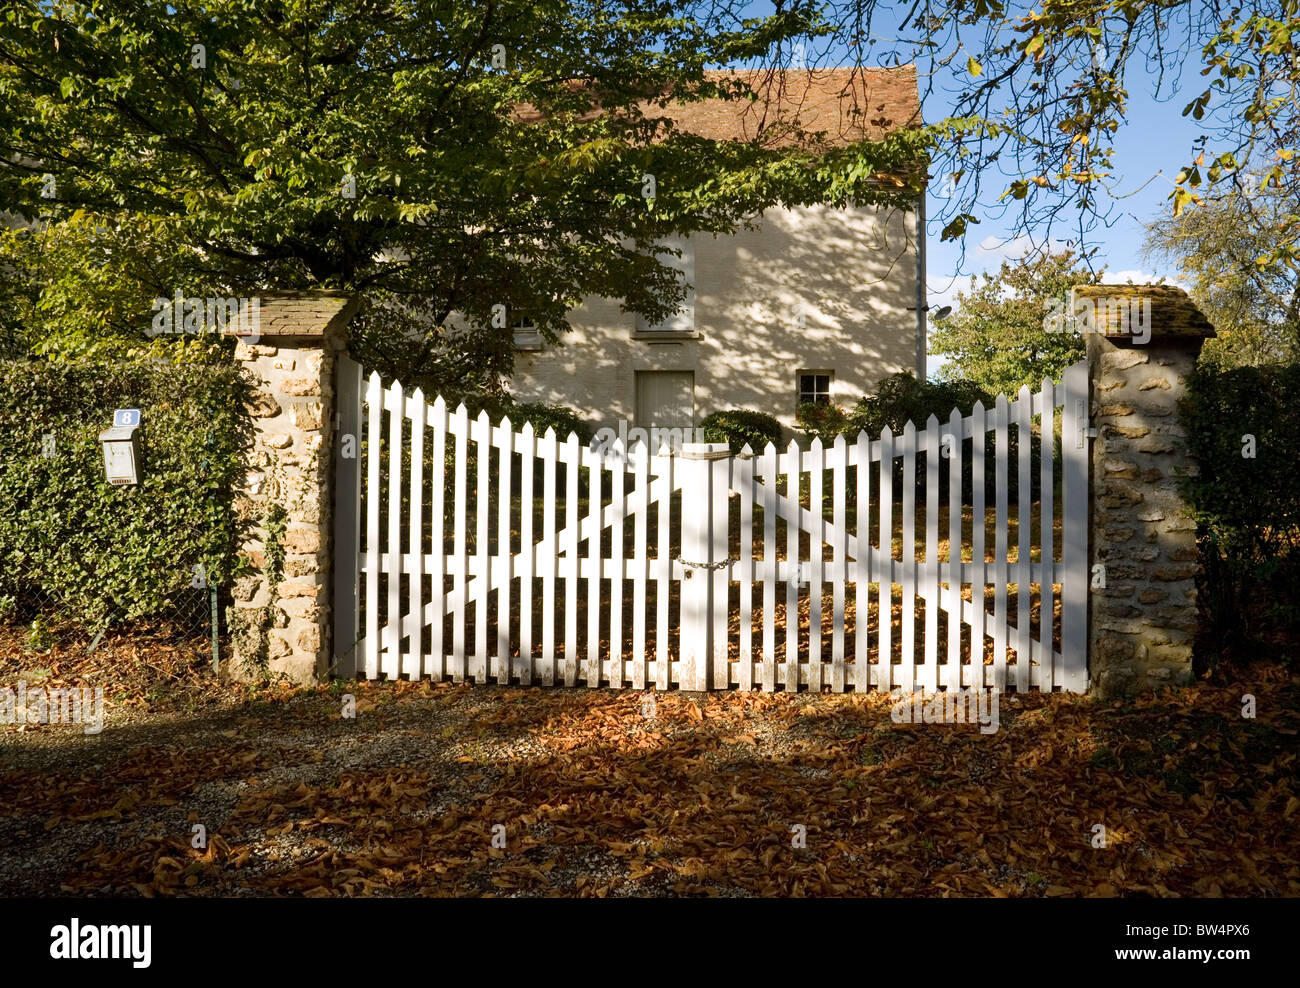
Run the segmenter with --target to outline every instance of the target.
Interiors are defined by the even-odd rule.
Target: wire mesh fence
[[[22,570],[6,572],[0,583],[0,658],[30,662],[42,658],[72,658],[119,645],[123,641],[161,645],[180,650],[195,661],[210,661],[216,671],[224,654],[228,656],[227,637],[222,617],[230,595],[198,574],[177,585],[154,610],[145,615],[132,614],[122,605],[114,605],[101,619],[89,620],[60,595],[25,579]]]

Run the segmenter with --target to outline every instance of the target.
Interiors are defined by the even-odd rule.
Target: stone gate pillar
[[[253,417],[255,436],[245,487],[238,499],[239,514],[252,524],[241,552],[256,572],[237,581],[227,616],[234,654],[232,673],[246,677],[265,672],[284,674],[296,682],[312,682],[326,673],[330,646],[331,473],[334,414],[333,378],[336,356],[346,347],[347,327],[357,308],[356,301],[335,293],[271,294],[261,297],[259,324],[236,344],[236,358],[254,381],[257,392],[249,410]]]
[[[1199,569],[1195,527],[1179,487],[1181,479],[1194,471],[1177,407],[1205,339],[1214,335],[1214,329],[1182,290],[1171,286],[1093,285],[1074,288],[1071,310],[1085,325],[1095,440],[1092,451],[1090,639],[1090,678],[1092,687],[1103,696],[1122,695],[1166,684],[1183,684],[1192,680],[1192,644],[1197,622],[1196,579]]]

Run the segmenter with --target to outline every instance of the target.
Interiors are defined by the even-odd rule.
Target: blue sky
[[[1201,132],[1200,126],[1180,114],[1188,99],[1181,92],[1160,103],[1152,97],[1150,79],[1131,79],[1134,69],[1129,70],[1130,103],[1128,121],[1116,136],[1114,193],[1117,219],[1109,228],[1100,226],[1091,233],[1091,241],[1100,247],[1097,262],[1106,266],[1108,280],[1126,281],[1130,276],[1136,281],[1162,276],[1176,282],[1176,272],[1142,258],[1143,223],[1168,213],[1172,177],[1193,155],[1193,142]],[[966,257],[959,276],[960,247],[955,243],[939,242],[941,224],[931,221],[928,239],[928,288],[932,307],[949,303],[956,292],[969,284],[969,274],[997,268],[1003,258],[1022,256],[1026,244],[1013,238],[1013,230],[996,219],[986,216],[965,237]],[[948,112],[943,93],[934,93],[922,109],[927,120],[937,120]],[[929,216],[936,216],[944,203],[932,189],[928,206]],[[1068,235],[1063,227],[1058,236]]]
[[[1178,284],[1176,270],[1143,257],[1144,224],[1168,213],[1172,177],[1195,156],[1194,140],[1204,132],[1202,124],[1180,115],[1193,85],[1197,93],[1204,87],[1196,57],[1181,77],[1166,62],[1159,100],[1155,95],[1156,75],[1140,53],[1134,53],[1127,63],[1124,80],[1129,94],[1127,121],[1115,135],[1111,192],[1098,195],[1115,197],[1098,203],[1101,213],[1114,206],[1111,225],[1099,225],[1088,234],[1088,245],[1098,247],[1093,263],[1105,266],[1107,281],[1140,283],[1160,279]],[[957,292],[969,287],[970,275],[997,269],[1004,259],[1023,256],[1031,247],[1024,237],[1017,238],[1009,222],[976,207],[981,222],[969,228],[963,244],[938,240],[944,222],[931,219],[927,235],[928,295],[932,309],[952,303]],[[890,22],[891,8],[881,3],[873,20],[870,64],[879,64],[895,43],[896,23]],[[949,88],[956,84],[949,68],[925,98],[923,113],[927,121],[938,121],[953,112]],[[1168,51],[1177,51],[1185,40],[1184,26],[1176,17],[1167,22],[1162,41]],[[945,202],[937,195],[943,188],[937,179],[929,197],[928,216],[937,218]],[[746,11],[754,15],[771,12],[772,4],[755,0]],[[1070,236],[1067,222],[1053,230],[1053,240]],[[999,174],[986,184],[986,191],[1007,179]],[[1041,243],[1046,232],[1038,229],[1030,235]],[[952,65],[965,66],[965,58],[955,58]],[[931,357],[929,371],[936,369],[938,363]],[[920,63],[918,72],[926,72],[929,66]],[[1053,249],[1062,249],[1064,243],[1052,243]]]
[[[1195,122],[1181,116],[1181,110],[1188,100],[1181,92],[1164,102],[1153,99],[1149,80],[1129,80],[1130,102],[1128,122],[1116,136],[1115,172],[1116,220],[1110,227],[1099,226],[1090,235],[1090,242],[1099,247],[1095,262],[1106,267],[1106,281],[1142,283],[1159,279],[1178,284],[1177,272],[1171,266],[1143,258],[1144,223],[1168,214],[1172,177],[1193,155],[1193,142],[1202,130]],[[957,242],[939,242],[941,223],[931,221],[927,239],[927,287],[932,308],[952,303],[957,292],[969,288],[971,274],[998,269],[1003,259],[1023,256],[1028,245],[1015,237],[1009,226],[987,216],[966,234],[964,260]],[[938,119],[947,112],[939,93],[927,100],[923,111],[927,120]],[[927,215],[936,216],[944,203],[931,191]],[[933,374],[942,364],[932,356],[927,361],[927,374]],[[1058,236],[1068,236],[1063,227]]]

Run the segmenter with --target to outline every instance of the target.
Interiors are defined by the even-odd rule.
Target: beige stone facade
[[[693,292],[684,311],[670,323],[675,332],[647,333],[633,314],[620,312],[618,300],[591,299],[569,316],[573,329],[560,348],[519,353],[511,389],[520,400],[559,403],[576,409],[596,427],[624,420],[640,425],[697,425],[704,416],[718,410],[741,408],[771,413],[788,429],[794,429],[801,372],[830,376],[830,399],[847,407],[891,373],[919,369],[917,302],[917,213],[873,208],[838,209],[818,206],[766,212],[758,229],[724,237],[698,236],[691,238],[688,271]],[[648,381],[642,375],[675,371],[693,376],[693,422],[642,422]],[[643,392],[642,414],[638,415],[638,387]]]

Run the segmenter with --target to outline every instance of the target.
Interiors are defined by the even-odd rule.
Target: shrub
[[[885,377],[877,386],[875,393],[861,398],[847,416],[844,429],[847,439],[855,438],[861,430],[877,438],[887,425],[897,435],[910,419],[918,428],[924,428],[929,416],[933,414],[942,422],[947,420],[953,408],[959,408],[963,415],[969,415],[977,401],[983,401],[986,407],[992,407],[992,399],[982,388],[970,381],[921,381],[908,371]]]
[[[201,364],[135,357],[110,363],[24,361],[0,363],[0,599],[28,599],[37,594],[51,597],[65,608],[67,617],[91,624],[155,614],[173,604],[175,595],[189,589],[194,567],[201,564],[208,579],[229,586],[236,566],[237,526],[232,497],[243,481],[244,456],[251,442],[251,422],[242,407],[250,392],[238,369],[230,364]],[[141,407],[142,482],[136,487],[112,487],[106,482],[98,432],[110,425],[114,408]],[[53,436],[52,456],[42,438]]]
[[[1199,471],[1184,480],[1184,489],[1200,531],[1203,574],[1200,583],[1200,598],[1214,652],[1252,652],[1281,636],[1300,633],[1300,611],[1293,588],[1300,575],[1300,486],[1295,475],[1300,455],[1300,365],[1266,368],[1200,369],[1192,376],[1182,407],[1190,451]],[[1254,439],[1254,456],[1242,455],[1249,451],[1247,436]]]
[[[783,436],[783,429],[775,418],[765,413],[741,409],[714,411],[702,419],[698,431],[701,441],[715,443],[727,442],[732,453],[738,453],[748,444],[752,452],[759,453],[770,444],[780,446]]]
[[[847,440],[856,437],[856,433],[852,436],[848,435],[849,417],[840,406],[832,403],[803,403],[797,408],[796,421],[798,426],[808,437],[819,438],[826,446],[833,442],[836,436],[844,434]]]
[[[990,414],[988,421],[991,425],[995,399],[974,382],[959,380],[931,382],[917,379],[908,371],[884,377],[873,394],[864,396],[847,412],[834,404],[805,404],[799,408],[799,425],[808,435],[820,438],[826,446],[840,434],[851,444],[864,432],[875,441],[888,426],[897,439],[910,420],[919,431],[925,429],[929,416],[934,415],[941,424],[947,422],[954,407],[964,416],[971,414],[975,404],[982,401]],[[1010,499],[1018,498],[1018,432],[1014,427],[1009,430],[1008,455],[1009,475],[1006,479]],[[985,451],[985,489],[991,492],[996,481],[995,442],[994,433],[987,435]],[[1039,459],[1041,442],[1038,434],[1031,437],[1031,488],[1033,497],[1038,498],[1040,485]],[[972,490],[971,440],[963,441],[963,499],[969,504]],[[939,498],[947,500],[949,476],[945,462],[939,470]],[[918,454],[918,493],[923,492],[925,476],[922,454]],[[895,493],[901,493],[902,466],[900,461],[895,468]]]
[[[582,444],[586,445],[590,442],[592,434],[590,425],[573,409],[558,404],[536,403],[507,404],[494,419],[499,422],[501,414],[508,415],[515,431],[521,430],[525,422],[531,423],[537,436],[544,435],[548,428],[554,428],[557,439],[564,440],[572,433],[577,433]]]

